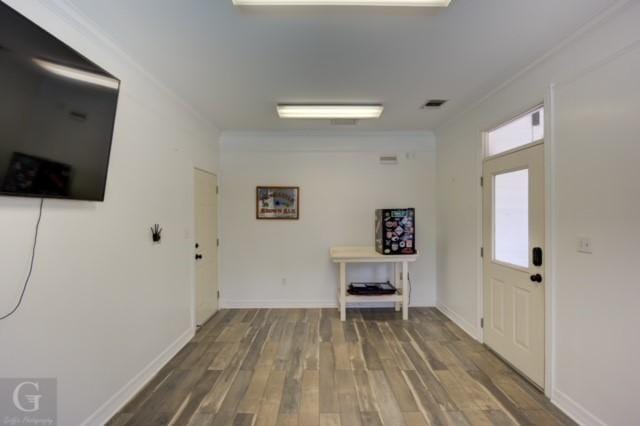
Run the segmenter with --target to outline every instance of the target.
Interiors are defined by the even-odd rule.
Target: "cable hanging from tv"
[[[36,224],[29,268],[28,273],[21,291],[19,299],[14,308],[9,311],[6,315],[0,316],[0,320],[4,320],[12,316],[18,310],[22,303],[29,283],[33,272],[35,259],[36,255],[36,250],[38,238],[39,229],[42,217],[44,201],[44,199],[40,200],[39,212]]]

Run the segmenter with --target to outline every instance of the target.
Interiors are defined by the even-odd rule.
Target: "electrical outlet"
[[[578,243],[578,252],[586,254],[592,254],[593,252],[592,242],[590,238],[586,237],[580,237]]]

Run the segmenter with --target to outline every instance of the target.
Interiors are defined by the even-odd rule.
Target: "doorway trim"
[[[489,131],[543,105],[545,122],[544,147],[545,205],[545,316],[545,382],[543,391],[546,397],[551,399],[553,390],[555,387],[554,343],[555,331],[554,312],[555,286],[556,280],[554,264],[555,256],[555,244],[554,233],[555,225],[554,204],[555,194],[553,190],[555,181],[554,165],[555,153],[555,125],[554,85],[550,85],[543,99],[533,103],[533,107],[526,108],[481,132],[481,146],[478,151],[477,166],[477,174],[479,183],[483,175],[486,150],[486,142]],[[477,314],[476,323],[478,340],[484,344],[484,329],[481,325],[484,317],[484,271],[483,258],[480,254],[484,246],[483,225],[483,187],[478,183],[476,196],[477,215],[476,222],[478,246],[476,288],[477,296]],[[515,151],[541,143],[538,141],[516,149]]]
[[[196,193],[195,170],[212,175],[216,177],[218,188],[220,188],[220,181],[218,173],[201,167],[193,166],[191,170],[192,188],[192,220],[190,240],[190,249],[194,251],[190,253],[191,289],[190,302],[191,318],[191,328],[195,334],[198,329],[196,314],[197,296],[197,284],[196,265],[193,261],[195,254],[196,235],[196,214],[195,209]],[[220,237],[220,198],[218,191],[217,210],[218,210],[216,227],[218,238]],[[218,291],[220,291],[220,245],[217,251],[218,268],[216,272],[218,285]]]

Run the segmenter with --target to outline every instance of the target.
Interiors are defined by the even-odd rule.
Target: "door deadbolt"
[[[533,265],[537,267],[539,267],[543,265],[543,252],[541,247],[534,247],[532,251]]]

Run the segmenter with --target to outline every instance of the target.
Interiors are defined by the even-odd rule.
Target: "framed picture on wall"
[[[260,220],[299,220],[299,201],[300,191],[299,187],[277,186],[258,186],[256,192],[256,217]]]

